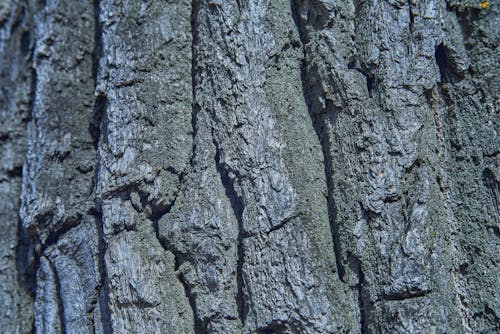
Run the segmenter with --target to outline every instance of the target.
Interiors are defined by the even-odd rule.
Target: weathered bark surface
[[[33,321],[34,283],[34,259],[32,247],[28,242],[19,219],[19,214],[22,170],[26,157],[26,123],[29,119],[32,102],[33,72],[31,68],[31,52],[32,44],[31,33],[33,29],[30,8],[24,5],[6,2],[0,4],[0,191],[0,322],[2,330],[13,333],[25,333],[31,330]]]
[[[499,215],[499,108],[498,4],[494,2],[443,0],[336,1],[332,0],[221,0],[131,1],[7,0],[0,3],[0,221],[0,323],[5,333],[490,333],[500,332]]]

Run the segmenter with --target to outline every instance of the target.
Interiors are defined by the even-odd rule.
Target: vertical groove
[[[332,170],[332,166],[330,157],[331,147],[328,135],[323,128],[327,125],[324,118],[318,116],[312,105],[311,98],[308,87],[309,74],[307,68],[307,43],[305,33],[300,20],[297,0],[291,0],[291,10],[294,21],[298,31],[302,46],[303,54],[303,59],[300,65],[302,86],[304,98],[316,133],[321,144],[322,151],[324,162],[324,168],[327,191],[327,197],[329,224],[332,237],[333,249],[335,257],[337,273],[341,281],[344,282],[345,270],[341,260],[341,251],[338,224],[336,218],[336,211],[333,200],[334,188],[332,180],[329,176]]]
[[[359,312],[359,316],[360,334],[364,334],[368,333],[367,326],[368,303],[365,300],[363,293],[364,291],[364,274],[362,270],[361,263],[359,260],[355,259],[356,265],[357,263],[356,271],[358,278],[358,284],[356,285],[357,291],[358,304]]]
[[[102,210],[99,206],[95,211],[94,215],[96,222],[98,234],[98,259],[99,277],[100,281],[98,285],[97,298],[97,302],[99,303],[99,307],[102,325],[102,327],[105,333],[112,333],[112,327],[111,316],[108,303],[108,294],[107,277],[105,265],[106,244],[103,229]]]
[[[450,248],[452,255],[452,268],[451,272],[452,280],[454,286],[455,300],[461,316],[462,326],[467,333],[473,333],[469,324],[471,321],[467,306],[463,301],[464,289],[457,274],[459,266],[458,264],[459,250],[456,240],[456,235],[458,235],[459,224],[453,211],[451,203],[453,202],[449,189],[449,182],[447,173],[445,171],[447,156],[446,158],[447,151],[444,136],[445,136],[444,115],[441,115],[444,102],[443,99],[444,94],[442,84],[439,84],[426,92],[427,102],[431,109],[434,122],[436,139],[438,147],[437,155],[439,168],[438,173],[437,180],[443,201],[443,210],[446,214],[450,227]],[[442,51],[436,53],[436,62],[439,68],[442,80],[449,77],[446,72],[447,68],[443,64],[447,63],[446,58],[442,59],[437,59],[444,56]]]
[[[197,313],[197,309],[195,296],[192,292],[190,287],[183,274],[178,274],[178,278],[184,289],[186,298],[187,298],[190,306],[191,307],[194,320],[194,334],[206,334],[207,332],[203,325],[203,323]],[[175,266],[177,271],[179,264],[179,257],[175,255]]]
[[[173,254],[174,258],[174,269],[177,274],[177,278],[183,287],[185,297],[186,297],[192,310],[194,327],[193,329],[195,334],[206,334],[206,330],[203,325],[203,323],[200,318],[197,311],[196,300],[194,295],[189,284],[186,280],[182,272],[179,272],[180,266],[184,263],[185,259],[185,255],[176,250],[166,239],[161,237],[159,230],[159,220],[165,215],[169,213],[171,209],[175,204],[175,199],[172,204],[167,208],[165,212],[152,218],[153,226],[155,233],[157,239],[163,249]]]
[[[94,80],[94,89],[97,85],[98,81],[99,64],[102,57],[103,49],[103,42],[102,38],[103,32],[102,25],[100,21],[100,0],[93,0],[94,18],[94,46],[92,62],[92,73]]]
[[[171,205],[162,212],[153,217],[153,226],[155,231],[156,237],[163,249],[172,253],[174,257],[174,269],[177,275],[178,280],[182,286],[192,312],[194,325],[193,332],[196,334],[206,334],[207,332],[198,314],[195,295],[193,293],[190,284],[179,270],[185,259],[185,255],[176,250],[174,246],[170,244],[169,240],[162,238],[159,229],[159,221],[164,215],[168,214],[175,204],[176,200],[175,198]],[[191,85],[192,95],[191,116],[192,138],[192,150],[188,168],[193,169],[196,145],[195,144],[195,138],[197,134],[197,117],[199,108],[195,100],[196,64],[196,45],[197,41],[196,24],[196,18],[198,10],[198,0],[191,0],[191,7],[190,28],[191,38]],[[182,191],[184,177],[189,173],[189,169],[186,172],[179,175],[179,192]]]
[[[323,138],[325,134],[319,135],[321,144],[322,145],[324,158],[325,168],[325,172],[327,188],[327,193],[328,213],[330,229],[332,236],[333,245],[338,276],[342,282],[345,282],[345,270],[341,258],[342,254],[341,251],[340,238],[340,234],[334,200],[333,198],[334,194],[334,189],[333,180],[328,176],[332,174],[332,166],[329,154],[331,151],[331,144],[327,139]],[[325,145],[325,139],[328,142]]]
[[[244,325],[248,312],[244,289],[243,271],[244,257],[245,259],[243,244],[244,233],[242,216],[244,207],[242,198],[236,193],[233,181],[229,175],[228,169],[221,163],[221,156],[220,146],[215,137],[215,129],[212,125],[211,131],[212,141],[215,151],[214,161],[216,170],[219,175],[226,196],[229,201],[238,224],[237,245],[236,282],[236,302],[238,317],[242,324]],[[198,0],[192,0],[192,7],[191,25],[192,41],[192,92],[193,104],[192,109],[193,150],[191,162],[191,168],[194,168],[194,161],[196,146],[196,140],[198,129],[198,115],[200,111],[200,106],[197,102],[197,95],[198,81],[197,76],[198,64],[198,60],[197,48],[199,41],[197,22],[199,15],[199,6],[200,4]],[[207,325],[211,319],[209,318],[201,323],[201,329],[198,325],[196,333],[207,333]],[[212,122],[216,122],[215,117],[212,113],[211,116]],[[193,313],[196,314],[195,308],[193,306]],[[200,319],[195,319],[197,324]]]
[[[97,88],[99,80],[99,68],[103,53],[102,26],[100,19],[100,0],[94,0],[93,4],[94,6],[94,47],[92,61],[92,73],[94,81],[94,90],[95,98],[92,115],[89,124],[89,131],[93,139],[97,158],[97,165],[98,167],[99,158],[97,155],[100,137],[101,137],[101,132],[103,125],[103,117],[106,111],[107,103],[107,98],[102,92],[98,92]],[[96,168],[95,177],[97,181],[97,172],[98,168]]]
[[[66,334],[65,314],[64,309],[64,304],[62,298],[63,297],[61,289],[61,284],[59,276],[54,264],[53,264],[51,260],[47,258],[48,263],[51,270],[53,272],[56,291],[57,297],[56,295],[57,300],[59,319],[60,320],[61,332],[62,334]]]
[[[98,238],[98,258],[99,282],[96,288],[96,296],[99,306],[102,328],[105,333],[112,333],[112,328],[111,316],[108,302],[108,294],[107,277],[105,265],[106,242],[104,234],[102,214],[102,207],[100,199],[97,193],[97,187],[100,159],[98,152],[99,146],[102,139],[103,117],[106,111],[107,105],[107,98],[97,91],[99,76],[99,68],[102,55],[102,48],[103,44],[102,35],[102,26],[100,20],[100,0],[94,0],[93,4],[94,8],[94,48],[92,62],[92,73],[94,81],[94,91],[95,97],[92,116],[89,122],[89,131],[93,139],[96,158],[94,174],[94,182],[92,191],[94,198],[94,210],[90,213],[94,216]]]
[[[32,298],[31,308],[32,306],[32,333],[36,333],[36,325],[34,315],[34,301],[36,300],[37,282],[37,274],[40,263],[40,259],[39,255],[35,253],[35,244],[32,236],[28,233],[24,227],[25,225],[21,216],[22,197],[24,179],[28,173],[27,166],[27,147],[24,147],[24,165],[21,169],[20,178],[20,182],[21,186],[19,195],[20,199],[17,206],[17,228],[15,256],[15,260],[17,275],[17,281],[21,289],[25,289]],[[24,140],[23,144],[27,146],[27,127],[33,118],[36,98],[36,92],[38,84],[38,76],[36,68],[34,65],[36,39],[34,21],[34,11],[37,9],[28,5],[27,7],[30,22],[28,26],[30,30],[31,38],[29,46],[29,52],[25,49],[25,55],[28,54],[26,61],[29,73],[27,80],[29,80],[29,104],[27,117],[21,120],[24,126],[23,132]],[[27,311],[22,309],[18,305],[16,310],[19,314]]]
[[[234,213],[238,223],[237,250],[237,266],[236,270],[237,280],[237,305],[239,318],[243,326],[244,326],[248,313],[248,308],[244,290],[243,268],[245,256],[243,241],[244,237],[243,214],[244,206],[242,198],[237,193],[228,171],[221,163],[220,154],[220,150],[214,138],[214,134],[212,134],[214,145],[216,149],[215,160],[216,169],[220,176],[225,192],[226,196],[230,201],[232,210]]]

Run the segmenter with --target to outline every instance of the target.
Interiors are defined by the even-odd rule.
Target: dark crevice
[[[99,158],[97,155],[99,142],[105,138],[103,137],[106,124],[105,125],[106,112],[108,105],[108,100],[105,94],[97,91],[98,78],[100,62],[103,56],[103,40],[102,42],[103,34],[102,25],[100,21],[100,0],[94,0],[93,4],[94,6],[94,48],[92,58],[92,72],[94,83],[94,89],[95,99],[91,116],[89,122],[89,132],[93,141],[95,152],[96,150],[97,161],[93,183],[94,192],[97,185],[99,165]]]
[[[301,65],[301,77],[303,93],[315,131],[321,144],[324,160],[324,164],[327,192],[328,213],[335,257],[337,272],[340,280],[345,282],[345,268],[342,262],[342,252],[340,238],[340,228],[337,219],[337,214],[334,199],[334,191],[335,187],[333,178],[328,176],[334,175],[332,161],[331,152],[333,152],[331,137],[328,132],[328,122],[335,122],[339,110],[332,105],[327,103],[326,110],[322,110],[313,102],[313,98],[309,83],[317,82],[317,74],[308,70],[307,57],[307,43],[305,29],[301,24],[296,1],[292,1],[292,8],[293,18],[298,29],[304,52],[303,61]],[[365,294],[365,289],[364,285],[365,281],[360,261],[355,256],[349,256],[349,262],[354,264],[353,272],[357,274],[358,280],[357,288],[359,315],[359,327],[362,334],[367,333],[367,318],[369,303]],[[359,71],[366,77],[368,94],[372,97],[372,93],[375,85],[375,77],[367,71]],[[356,60],[353,56],[348,64],[348,68],[352,69],[356,69]],[[314,72],[314,67],[310,67]]]
[[[183,270],[179,271],[183,263],[187,261],[187,255],[183,253],[178,251],[174,245],[172,245],[168,239],[161,236],[159,232],[159,221],[163,215],[158,217],[153,218],[153,225],[155,232],[156,237],[163,249],[173,254],[174,256],[174,269],[177,274],[178,280],[182,285],[184,289],[185,297],[187,298],[193,313],[194,331],[195,334],[206,334],[207,332],[206,327],[203,323],[197,311],[196,300],[196,295],[192,293],[192,289],[190,283],[186,279],[182,271]],[[168,214],[169,210],[163,214]],[[171,207],[173,207],[175,200],[174,201]]]
[[[169,213],[175,205],[179,193],[181,192],[185,177],[189,174],[189,171],[178,172],[167,166],[166,170],[178,176],[179,184],[179,191],[171,203],[164,208],[160,210],[152,208],[153,212],[151,218],[156,237],[162,248],[174,255],[174,269],[177,274],[177,278],[183,287],[185,296],[188,301],[192,311],[194,327],[193,329],[195,334],[207,334],[206,327],[198,314],[196,302],[196,296],[192,291],[191,285],[182,272],[181,265],[187,261],[187,255],[178,251],[176,247],[166,238],[160,234],[159,225],[160,219]],[[189,164],[188,168],[194,169],[194,161],[196,146],[195,141],[197,133],[197,118],[200,107],[195,103],[196,61],[196,51],[195,47],[197,42],[196,25],[196,18],[198,10],[198,0],[192,0],[191,7],[191,37],[192,35],[191,50],[192,57],[191,64],[191,74],[192,96],[193,101],[191,119],[193,145]],[[141,199],[144,207],[145,201],[142,195]]]
[[[177,274],[177,278],[182,285],[184,290],[184,294],[188,301],[192,310],[194,326],[194,334],[207,334],[206,326],[204,326],[202,321],[198,313],[196,303],[196,295],[192,291],[191,285],[186,279],[183,273],[179,270],[182,264],[187,261],[186,258],[187,258],[186,254],[181,253],[165,238],[161,237],[159,231],[158,220],[153,220],[153,225],[155,230],[156,236],[162,248],[174,255],[174,269]]]
[[[111,333],[112,329],[111,314],[108,303],[109,289],[107,285],[107,277],[105,265],[106,243],[103,226],[102,209],[100,202],[96,200],[95,208],[91,212],[95,220],[98,237],[98,259],[99,281],[98,285],[96,288],[96,296],[99,307],[102,326],[105,333]]]
[[[278,321],[272,321],[270,324],[264,327],[258,328],[256,331],[257,334],[282,334],[289,333],[288,329],[285,323]]]
[[[52,272],[54,278],[54,282],[56,290],[56,300],[58,307],[58,312],[60,323],[61,329],[61,333],[64,334],[66,333],[65,313],[64,308],[63,295],[61,287],[61,282],[54,264],[47,258],[46,259],[49,264],[50,269]]]
[[[237,283],[237,294],[236,298],[238,315],[241,322],[244,325],[248,312],[247,302],[244,290],[243,267],[245,255],[243,241],[245,235],[243,223],[243,208],[244,210],[243,198],[236,193],[232,179],[229,175],[229,170],[221,163],[220,150],[219,145],[216,140],[214,127],[212,129],[212,138],[214,146],[216,150],[215,155],[215,163],[216,169],[220,176],[222,184],[225,190],[226,196],[229,200],[233,211],[236,217],[238,224],[237,249],[238,256],[237,261],[236,275]],[[193,10],[191,19],[193,40],[192,55],[192,76],[193,98],[194,102],[193,107],[192,123],[193,133],[193,158],[191,162],[191,167],[194,168],[194,158],[196,146],[195,142],[197,129],[197,120],[200,107],[196,102],[196,97],[197,79],[196,75],[198,66],[197,59],[196,45],[198,44],[198,36],[196,28],[196,21],[198,13],[198,1],[193,1]],[[203,322],[203,330],[206,330],[208,324],[211,319]],[[215,119],[214,114],[211,118]]]
[[[297,29],[299,34],[299,38],[301,42],[301,46],[304,52],[304,56],[303,58],[305,62],[306,56],[305,52],[306,42],[305,34],[302,27],[301,20],[299,13],[299,0],[291,0],[290,3],[292,18]],[[304,74],[304,71],[302,71],[302,74]]]
[[[6,171],[6,174],[9,179],[16,178],[21,178],[23,173],[23,167],[21,166],[15,166],[11,169]]]
[[[105,261],[105,256],[107,248],[106,238],[104,234],[104,227],[102,207],[102,200],[97,194],[97,187],[99,168],[101,161],[98,153],[99,147],[104,138],[103,134],[106,111],[108,104],[107,98],[104,94],[97,92],[99,65],[103,56],[102,41],[103,30],[100,20],[100,0],[94,0],[94,48],[92,58],[92,73],[94,81],[94,89],[95,99],[91,117],[89,121],[89,131],[93,140],[96,157],[96,164],[94,170],[92,193],[94,197],[94,208],[89,212],[94,218],[96,226],[98,241],[98,259],[99,281],[95,291],[95,301],[99,306],[101,324],[104,332],[107,333],[112,333],[112,327],[111,312],[109,306],[109,287],[107,281],[107,275]]]
[[[179,272],[180,266],[186,261],[186,255],[180,252],[172,245],[168,239],[161,237],[158,224],[160,217],[156,217],[153,222],[157,238],[164,249],[170,252],[174,255],[174,267],[179,281],[183,287],[185,296],[188,301],[192,311],[194,327],[193,329],[195,334],[206,334],[207,332],[198,313],[196,302],[196,296],[192,291],[191,285],[187,280],[182,272]],[[195,95],[196,69],[196,47],[198,39],[196,29],[196,18],[198,14],[198,0],[191,0],[191,7],[190,28],[191,38],[191,71],[192,107],[191,117],[192,135],[192,150],[188,168],[189,166],[193,170],[194,166],[196,146],[195,141],[197,134],[197,121],[198,113],[200,108],[196,103]],[[184,179],[188,172],[179,175],[179,183],[180,191],[182,191],[182,186]],[[168,214],[175,204],[177,196],[162,215]]]
[[[192,310],[193,315],[194,329],[194,334],[207,334],[206,326],[204,326],[198,314],[196,304],[196,299],[191,290],[191,286],[184,276],[179,270],[181,266],[186,260],[187,256],[176,249],[176,248],[168,239],[161,236],[159,228],[159,221],[166,215],[170,213],[175,204],[178,197],[176,196],[170,204],[160,210],[153,205],[152,201],[147,201],[147,194],[138,191],[143,207],[148,204],[152,204],[152,213],[150,218],[152,222],[156,238],[163,249],[174,255],[174,269],[177,274],[177,278],[184,288],[184,292]],[[186,173],[178,173],[179,181],[181,187]]]
[[[412,0],[408,1],[409,19],[410,19],[409,26],[410,33],[414,32],[413,31],[413,28],[415,19],[414,14],[412,8]]]
[[[327,131],[324,129],[327,121],[325,112],[335,112],[335,110],[329,110],[322,112],[316,109],[312,101],[309,90],[309,82],[316,82],[317,78],[314,74],[310,73],[307,68],[307,58],[306,35],[300,21],[298,10],[298,5],[297,1],[291,1],[292,16],[299,33],[300,39],[302,43],[304,55],[303,60],[300,66],[301,70],[301,79],[304,98],[317,135],[321,144],[324,159],[324,163],[327,192],[328,213],[336,263],[337,272],[340,279],[344,281],[345,270],[341,260],[340,233],[336,217],[336,210],[333,199],[334,193],[334,186],[332,178],[328,176],[332,174],[332,162],[330,158],[331,145]]]
[[[203,323],[197,311],[196,300],[196,295],[192,291],[191,287],[182,273],[178,274],[179,282],[184,286],[185,295],[189,302],[190,306],[192,310],[194,321],[194,334],[209,334],[206,328],[206,324]],[[176,261],[177,263],[177,256]]]
[[[442,193],[444,193],[445,189],[443,180],[441,176],[439,175],[437,175],[436,178],[436,182],[439,188],[439,191]]]
[[[375,82],[375,80],[373,76],[371,75],[365,74],[366,78],[367,89],[369,94],[369,96],[373,98],[373,90]]]
[[[462,80],[464,75],[458,73],[456,64],[452,61],[451,52],[448,47],[443,44],[438,44],[435,49],[435,59],[437,64],[439,68],[440,74],[441,79],[440,80],[442,84],[446,83],[450,83],[454,84]]]
[[[77,216],[79,217],[69,218],[62,222],[61,226],[55,230],[51,231],[47,236],[47,237],[41,245],[39,254],[43,254],[44,250],[48,247],[52,245],[56,245],[61,237],[63,236],[73,228],[79,225],[81,220],[81,216]],[[46,217],[48,216],[43,216]],[[46,219],[41,219],[44,220]]]
[[[192,111],[191,121],[192,131],[192,148],[191,157],[189,162],[189,166],[193,171],[195,167],[195,161],[196,143],[197,133],[198,129],[197,120],[200,109],[200,106],[195,102],[193,102]],[[195,95],[193,95],[193,100],[195,100]],[[193,81],[193,87],[195,82],[196,81]]]
[[[129,200],[130,198],[131,193],[135,191],[138,191],[138,186],[140,185],[142,181],[136,180],[135,181],[117,186],[103,193],[102,196],[104,199],[119,198],[123,200]]]
[[[358,283],[356,284],[357,294],[357,298],[359,313],[359,323],[360,333],[363,334],[368,333],[367,326],[367,317],[369,310],[370,304],[367,300],[367,297],[365,295],[365,279],[360,260],[352,254],[349,254],[348,258],[352,271],[357,274],[358,279]]]
[[[342,255],[340,239],[340,231],[337,219],[337,210],[334,201],[334,186],[333,179],[329,176],[333,174],[332,163],[330,155],[331,149],[331,144],[328,139],[328,134],[325,135],[322,128],[315,126],[323,150],[327,191],[327,199],[329,223],[333,243],[337,272],[339,276],[340,280],[344,282],[345,270],[342,261]]]
[[[26,9],[24,5],[18,4],[17,3],[18,7],[13,7],[17,9],[16,10],[11,17],[12,18],[12,22],[10,26],[10,33],[11,35],[15,33],[17,29],[21,27],[25,20],[26,14]]]
[[[373,91],[379,83],[376,79],[375,74],[374,76],[373,70],[371,70],[365,66],[362,66],[359,62],[359,61],[355,56],[351,56],[347,65],[348,69],[352,69],[356,70],[363,75],[366,79],[366,85],[369,96],[369,97],[373,98]]]
[[[20,46],[21,52],[23,55],[25,59],[29,59],[32,55],[31,31],[24,31],[21,36],[20,42]]]
[[[36,41],[32,41],[31,57],[30,55],[31,59],[32,65],[31,63],[30,84],[30,93],[29,114],[28,114],[26,119],[22,120],[27,124],[32,121],[35,113],[34,112],[37,94],[36,92],[38,85],[38,74],[36,70],[36,66],[32,63],[35,61],[35,50],[34,45]]]
[[[266,233],[269,234],[284,227],[290,222],[294,219],[299,217],[303,214],[300,212],[297,213],[285,219],[278,224],[269,229],[270,230]],[[245,234],[244,237],[245,238],[250,237]]]
[[[214,130],[212,127],[212,138],[215,149],[215,161],[216,169],[220,176],[223,187],[224,187],[226,196],[229,200],[233,211],[236,217],[238,224],[237,249],[238,253],[237,266],[237,305],[239,318],[244,326],[248,313],[248,309],[247,300],[244,289],[243,268],[245,256],[244,243],[244,238],[247,237],[244,228],[243,220],[244,200],[236,191],[234,185],[234,181],[229,174],[228,168],[221,163],[219,144],[216,142]]]
[[[17,228],[15,256],[16,276],[19,287],[27,292],[31,299],[32,313],[33,311],[33,303],[36,299],[37,274],[40,264],[40,257],[36,254],[34,237],[25,230],[23,221],[20,214],[21,210],[18,201],[17,208]],[[23,20],[27,25],[26,29],[30,29],[22,34],[20,44],[22,54],[25,58],[27,67],[27,79],[30,85],[29,90],[29,100],[27,116],[24,110],[20,119],[24,125],[24,137],[27,133],[27,125],[33,119],[38,82],[37,71],[33,64],[34,56],[34,44],[33,14],[29,8],[28,16],[25,12],[25,7],[23,7]],[[19,183],[22,183],[24,169],[21,165],[8,172],[8,177],[15,177],[20,179]],[[29,312],[19,308],[20,304],[17,304],[17,310],[18,314]],[[36,332],[36,325],[33,317],[32,322],[32,333]],[[25,165],[27,156],[25,154]]]
[[[493,171],[489,168],[485,168],[482,173],[482,178],[483,184],[489,195],[490,201],[490,206],[491,204],[493,214],[495,218],[496,225],[496,229],[498,232],[498,225],[500,222],[499,212],[500,212],[498,197],[500,193],[500,182],[498,182]]]
[[[285,321],[277,320],[273,320],[265,326],[260,327],[256,329],[255,334],[278,334],[299,333],[304,333],[306,329],[304,328],[304,324],[300,322],[293,318],[290,318]]]
[[[36,277],[39,266],[40,259],[34,252],[34,242],[28,235],[23,227],[22,221],[18,214],[17,236],[16,259],[17,279],[19,286],[25,289],[35,300],[36,294]]]
[[[100,0],[93,0],[94,10],[94,46],[92,62],[92,73],[94,80],[94,89],[97,87],[99,67],[103,52],[103,29],[102,25],[100,21]]]
[[[152,303],[148,301],[144,300],[140,299],[142,300],[133,301],[129,301],[123,302],[118,301],[116,304],[117,307],[121,309],[124,308],[129,308],[138,309],[145,310],[143,309],[153,308],[157,307],[160,303],[161,302]]]
[[[106,110],[108,105],[108,101],[105,95],[100,94],[96,96],[94,104],[92,113],[89,124],[89,131],[93,140],[94,146],[97,152],[98,144],[99,140],[100,142],[101,136],[101,132],[103,129],[104,124],[103,123],[103,119],[106,113]]]
[[[418,298],[423,297],[428,295],[433,291],[429,290],[421,290],[419,291],[413,291],[415,292],[409,291],[410,292],[400,293],[385,294],[381,297],[385,300],[390,301],[402,301],[404,300]]]
[[[356,69],[358,68],[357,64],[357,60],[356,57],[352,56],[349,59],[348,66],[347,64],[348,69]]]

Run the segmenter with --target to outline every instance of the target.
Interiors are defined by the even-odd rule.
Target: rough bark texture
[[[0,222],[0,325],[8,333],[500,333],[500,305],[499,126],[499,5],[496,1],[422,0],[187,0],[153,1],[115,0],[74,1],[66,0],[5,0],[0,3]]]

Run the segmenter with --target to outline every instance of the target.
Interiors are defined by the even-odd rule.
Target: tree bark
[[[0,4],[0,147],[2,158],[0,168],[0,281],[0,324],[6,333],[490,333],[500,332],[500,281],[498,255],[500,251],[498,110],[499,104],[498,3],[449,0],[345,0],[224,0],[132,1],[6,0]]]

